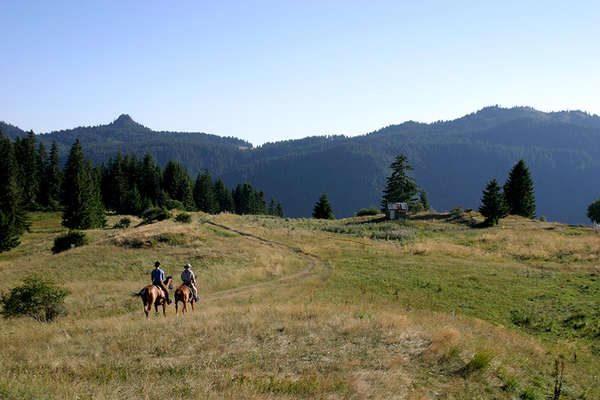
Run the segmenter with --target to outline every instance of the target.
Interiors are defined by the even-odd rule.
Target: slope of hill
[[[191,224],[179,224],[172,220],[122,230],[109,228],[86,231],[92,243],[51,256],[52,240],[65,230],[58,214],[35,213],[31,230],[24,235],[20,246],[0,255],[4,288],[12,288],[30,273],[54,277],[72,292],[65,303],[68,315],[50,324],[27,319],[0,319],[0,397],[8,399],[35,398],[265,398],[298,398],[515,399],[547,399],[554,391],[554,360],[565,362],[562,399],[597,399],[600,395],[598,378],[600,321],[598,310],[600,243],[594,230],[510,217],[494,228],[470,228],[469,223],[483,220],[478,214],[423,214],[407,221],[380,222],[380,216],[334,221],[194,213]],[[188,261],[196,272],[201,300],[191,312],[177,316],[170,305],[165,319],[161,314],[145,319],[140,299],[131,296],[149,282],[149,272],[158,257],[168,275],[177,276]],[[122,217],[111,215],[109,226]]]
[[[264,189],[268,197],[274,196],[282,201],[286,216],[310,216],[313,204],[326,191],[338,217],[347,217],[360,208],[379,204],[389,166],[395,155],[406,153],[418,183],[427,190],[432,207],[441,210],[457,207],[477,208],[484,185],[492,178],[504,182],[510,168],[522,157],[530,168],[535,185],[537,201],[537,215],[564,222],[587,223],[585,210],[600,194],[594,183],[600,172],[600,117],[577,111],[544,113],[528,107],[503,108],[487,107],[479,111],[451,121],[441,121],[429,124],[409,121],[357,137],[333,136],[311,137],[265,144],[256,148],[243,140],[199,133],[156,132],[135,122],[125,114],[111,124],[49,133],[39,136],[45,142],[58,141],[64,157],[76,137],[80,139],[87,154],[95,161],[105,161],[118,151],[142,154],[148,152],[163,166],[171,159],[180,161],[194,174],[207,169],[230,185],[245,181]],[[22,131],[9,126],[10,135],[18,135]]]

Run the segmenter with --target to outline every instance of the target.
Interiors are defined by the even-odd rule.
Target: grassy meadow
[[[552,399],[556,360],[565,364],[561,399],[600,399],[600,236],[590,228],[509,217],[493,228],[480,228],[481,217],[477,213],[457,211],[443,214],[423,213],[404,221],[382,221],[380,216],[331,221],[193,213],[190,225],[169,220],[142,226],[137,219],[128,230],[107,228],[87,231],[91,244],[54,255],[50,252],[54,238],[64,231],[58,213],[32,213],[32,229],[22,237],[21,246],[0,255],[4,291],[18,284],[27,274],[36,273],[52,276],[72,292],[66,299],[67,316],[48,324],[25,318],[0,320],[0,399],[245,398],[282,398],[513,399]],[[159,315],[144,316],[140,299],[131,295],[147,284],[154,261],[159,259],[167,275],[173,275],[177,284],[184,264],[190,262],[197,277],[200,299],[194,312],[176,317],[174,307],[169,305],[166,319]],[[109,227],[122,217],[110,216]]]

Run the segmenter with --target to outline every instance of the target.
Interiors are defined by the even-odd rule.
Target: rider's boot
[[[168,293],[167,293],[165,297],[166,297],[166,300],[167,304],[171,304],[172,302],[172,301],[169,296]]]

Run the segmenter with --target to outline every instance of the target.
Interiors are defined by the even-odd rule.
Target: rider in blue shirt
[[[169,297],[169,292],[167,286],[163,282],[165,278],[164,271],[160,267],[160,262],[156,261],[155,264],[155,269],[151,271],[151,276],[152,284],[163,289],[165,295],[165,299],[168,305],[172,303]]]

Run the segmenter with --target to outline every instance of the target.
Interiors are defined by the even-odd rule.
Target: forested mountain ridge
[[[600,117],[578,111],[542,112],[529,107],[504,108],[492,106],[451,121],[440,121],[428,124],[411,121],[386,127],[362,136],[317,136],[265,144],[255,148],[249,143],[239,139],[196,133],[155,132],[135,122],[125,114],[111,124],[49,133],[39,137],[46,145],[55,140],[63,147],[70,146],[78,136],[86,152],[94,161],[104,161],[118,152],[151,153],[157,162],[164,166],[168,160],[179,160],[194,174],[207,168],[216,177],[222,177],[229,186],[246,180],[282,201],[288,216],[309,216],[314,203],[323,192],[327,193],[337,217],[349,216],[359,208],[379,204],[391,161],[397,154],[404,153],[413,167],[417,182],[427,191],[433,207],[441,211],[460,205],[466,208],[475,208],[479,205],[482,190],[489,179],[496,178],[502,185],[513,163],[523,158],[530,168],[535,187],[538,217],[543,215],[553,220],[575,223],[586,223],[585,208],[600,195],[600,191],[595,184],[600,173]]]

